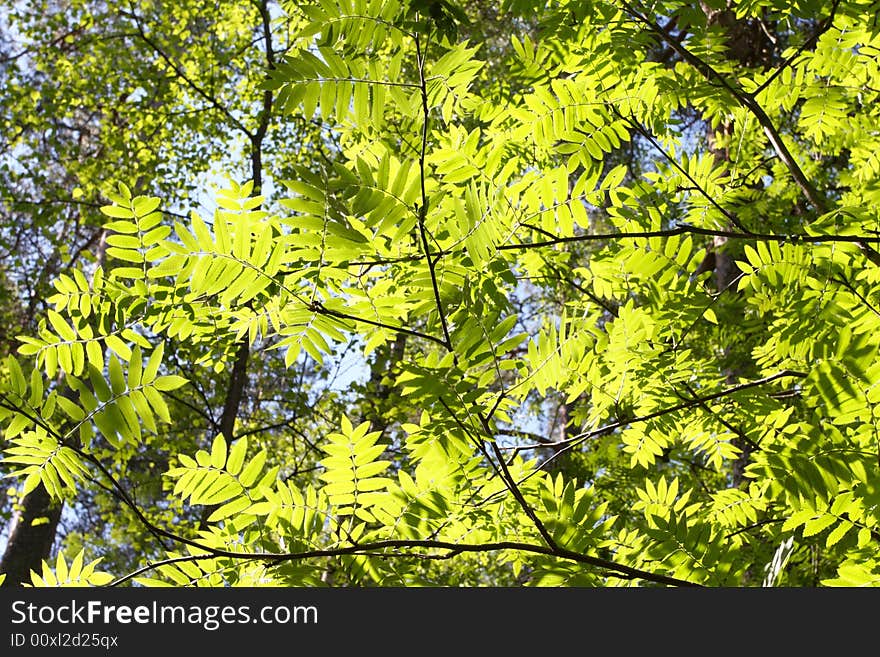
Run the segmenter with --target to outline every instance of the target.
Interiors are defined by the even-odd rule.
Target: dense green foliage
[[[880,31],[873,2],[654,2],[502,2],[493,18],[508,27],[509,42],[487,26],[486,10],[434,0],[324,0],[258,13],[291,37],[267,58],[230,56],[188,70],[189,88],[162,87],[171,97],[239,78],[222,112],[239,123],[250,110],[276,132],[264,182],[240,175],[213,196],[214,210],[190,209],[176,190],[197,190],[219,123],[187,125],[206,140],[179,181],[150,159],[110,187],[112,172],[84,169],[76,193],[103,199],[90,218],[108,232],[106,257],[59,273],[39,324],[5,362],[0,403],[6,467],[23,482],[22,496],[39,485],[72,502],[97,491],[142,550],[112,557],[112,573],[96,569],[90,550],[119,540],[81,530],[33,582],[235,585],[880,585],[880,149]],[[233,371],[244,343],[251,354],[250,406],[230,431],[198,420],[199,391]],[[335,389],[326,382],[344,353],[370,376]],[[162,148],[179,151],[180,128],[162,119]],[[123,72],[138,62],[98,60]],[[228,25],[246,24],[230,4]],[[68,96],[90,102],[87,88]],[[262,128],[244,123],[245,138]]]

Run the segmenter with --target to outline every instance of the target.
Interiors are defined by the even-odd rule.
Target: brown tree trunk
[[[713,9],[701,2],[709,26],[721,26],[727,34],[726,44],[730,57],[745,67],[763,66],[768,67],[772,65],[773,44],[766,28],[757,19],[739,20],[731,8],[733,3],[728,2],[728,9]],[[716,237],[709,248],[715,253],[713,261],[716,288],[720,294],[736,294],[736,281],[741,272],[726,248],[726,238]],[[745,470],[750,460],[752,445],[740,437],[735,437],[732,442],[741,452],[732,465],[731,475],[733,486],[738,487],[744,483]],[[726,146],[719,146],[714,132],[710,126],[707,130],[707,139],[710,151],[714,156],[717,163],[730,161],[730,153]],[[724,372],[727,385],[735,385],[741,373],[741,368],[731,364]],[[728,122],[720,127],[726,145],[733,130],[733,126]]]
[[[63,507],[63,502],[53,500],[41,482],[36,488],[25,496],[21,503],[21,509],[16,511],[10,524],[10,534],[0,564],[0,572],[7,575],[4,585],[12,586],[30,582],[30,570],[41,571],[41,561],[49,558]],[[99,230],[86,246],[90,246],[96,241],[95,256],[98,265],[103,264],[105,258],[107,230]],[[57,382],[65,396],[69,396],[70,392],[59,375]]]
[[[8,541],[0,563],[0,573],[6,574],[4,586],[19,586],[30,581],[30,574],[32,570],[40,572],[42,561],[49,558],[62,510],[62,503],[53,501],[44,486],[40,484],[23,499],[21,509],[15,513]]]
[[[234,362],[230,375],[220,421],[219,432],[224,437],[228,447],[235,441],[234,428],[239,415],[249,379],[248,368],[251,356],[250,344],[247,336],[238,343]],[[260,110],[257,116],[258,121],[256,129],[252,132],[240,127],[250,141],[251,179],[253,186],[251,196],[261,195],[263,183],[263,146],[272,116],[273,106],[273,91],[267,90],[263,92]],[[255,4],[261,19],[266,64],[269,69],[274,68],[275,54],[272,43],[268,5],[265,0]],[[220,505],[209,505],[204,508],[200,521],[200,529],[205,529],[210,516]],[[237,126],[230,126],[231,130]]]

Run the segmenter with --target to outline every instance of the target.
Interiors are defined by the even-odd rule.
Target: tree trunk
[[[21,509],[16,512],[13,519],[9,537],[3,556],[0,560],[0,573],[6,573],[5,586],[19,586],[30,581],[30,574],[32,570],[40,572],[42,561],[49,558],[62,509],[62,503],[53,501],[42,483],[24,498]]]
[[[0,572],[7,575],[4,585],[19,585],[30,582],[30,570],[40,571],[42,559],[49,559],[63,507],[63,502],[53,500],[41,482],[36,488],[25,496],[21,503],[21,509],[14,514],[10,526],[9,537],[0,564]],[[106,253],[108,232],[100,229],[86,245],[90,246],[96,242],[95,257],[98,266],[103,264]],[[69,396],[71,392],[64,383],[60,374],[57,380],[58,387],[63,395]]]
[[[739,20],[731,8],[732,3],[728,1],[728,8],[722,10],[709,8],[706,3],[701,3],[709,25],[721,26],[727,33],[726,45],[730,56],[744,67],[771,66],[774,46],[765,28],[757,19]],[[727,241],[725,237],[715,237],[710,248],[714,253],[714,269],[716,289],[722,294],[736,294],[736,279],[741,273],[733,257],[726,249]],[[733,487],[740,487],[744,482],[745,470],[750,460],[752,445],[741,437],[735,437],[732,442],[741,452],[732,465],[731,475]],[[713,131],[710,126],[707,130],[707,139],[710,151],[718,163],[731,160],[729,149],[717,145]],[[743,369],[734,364],[727,367],[724,372],[727,385],[735,385]],[[728,122],[720,126],[727,144],[734,127]]]

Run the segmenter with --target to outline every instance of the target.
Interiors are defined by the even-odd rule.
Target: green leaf
[[[207,520],[210,522],[216,522],[223,519],[236,516],[240,514],[251,507],[252,503],[247,497],[238,497],[221,506],[212,513]]]
[[[249,488],[253,486],[257,479],[263,471],[267,456],[267,452],[261,449],[245,467],[238,479],[242,486]]]
[[[71,326],[67,324],[60,314],[51,309],[47,311],[47,316],[51,324],[58,334],[63,340],[70,341],[76,340],[77,337],[75,332]]]
[[[826,547],[831,547],[840,541],[854,525],[850,522],[846,520],[842,520],[828,535],[826,542]]]
[[[125,219],[129,219],[134,217],[134,213],[129,208],[125,208],[117,205],[105,205],[100,208],[102,213],[110,217]]]
[[[160,376],[155,379],[152,384],[157,390],[164,391],[171,391],[179,388],[187,383],[187,379],[176,375],[166,375],[164,376]]]
[[[135,215],[139,217],[144,217],[158,208],[162,201],[157,197],[142,197],[140,196],[133,199],[132,206]]]
[[[238,475],[241,471],[243,466],[248,444],[247,437],[243,437],[238,439],[229,451],[229,455],[226,461],[226,470],[233,476]]]
[[[110,386],[113,394],[117,396],[123,394],[126,389],[126,382],[124,373],[119,360],[114,356],[112,354],[108,362],[108,367]]]
[[[225,466],[227,454],[227,447],[225,439],[222,434],[218,434],[214,439],[212,443],[211,456],[211,466],[217,468],[222,468]]]
[[[128,361],[131,356],[131,348],[120,338],[114,334],[110,334],[105,337],[105,341],[108,348],[109,348],[124,361]]]
[[[803,530],[803,534],[804,538],[817,534],[836,522],[837,518],[829,514],[824,514],[805,522]]]

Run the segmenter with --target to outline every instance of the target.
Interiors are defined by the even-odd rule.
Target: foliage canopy
[[[231,182],[214,197],[215,210],[183,212],[170,187],[162,196],[140,191],[159,168],[102,189],[101,229],[107,231],[105,259],[58,274],[41,323],[4,362],[0,410],[5,427],[5,464],[29,492],[42,484],[53,497],[72,500],[94,486],[109,491],[149,549],[108,573],[63,552],[34,579],[35,584],[132,582],[150,585],[707,585],[880,585],[880,174],[880,35],[873,1],[626,2],[503,2],[495,9],[510,41],[491,31],[477,8],[431,0],[324,0],[261,13],[292,36],[266,63],[250,62],[233,117],[269,97],[274,130],[311,125],[295,146],[276,138],[273,148],[298,154],[267,166],[267,181]],[[371,377],[332,396],[270,399],[229,432],[205,427],[164,442],[169,426],[184,434],[193,415],[181,401],[195,378],[229,375],[242,345],[274,368],[273,385],[296,392],[306,374],[319,380],[345,351]],[[147,454],[165,471],[149,471],[155,493],[143,497],[123,481]],[[195,69],[193,91],[209,72]]]

